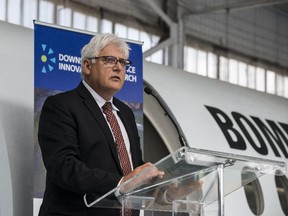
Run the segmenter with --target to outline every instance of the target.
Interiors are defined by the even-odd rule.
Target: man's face
[[[94,64],[91,60],[87,60],[84,64],[85,81],[101,96],[106,100],[108,100],[116,94],[122,87],[124,83],[125,79],[126,67],[117,62],[114,66],[110,66],[105,63],[105,59],[101,58],[102,59],[96,59]],[[125,57],[124,55],[115,44],[108,44],[97,56],[113,56],[119,59],[124,59]]]

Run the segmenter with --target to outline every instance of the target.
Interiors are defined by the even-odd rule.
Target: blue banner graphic
[[[82,47],[89,42],[93,35],[47,26],[35,24],[35,48],[34,46],[35,54],[35,87],[40,88],[63,91],[69,90],[75,88],[79,83],[81,79],[81,61],[80,52]],[[143,86],[142,45],[140,44],[132,43],[128,41],[129,46],[131,50],[129,59],[132,61],[132,65],[126,68],[126,75],[124,87],[122,89],[116,96],[118,98],[124,101],[142,103],[143,99]]]

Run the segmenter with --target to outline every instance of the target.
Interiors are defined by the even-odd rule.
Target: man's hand
[[[196,193],[202,194],[202,182],[189,179],[187,181],[187,179],[182,182],[172,183],[172,184],[157,191],[157,194],[155,194],[157,204],[166,205],[171,204],[175,200],[180,200],[185,198],[185,197],[190,195]]]
[[[156,178],[161,178],[163,177],[165,173],[161,171],[158,170],[152,163],[148,162],[138,167],[132,171],[132,172],[125,176],[124,177],[121,182],[120,189],[120,193],[126,193],[130,192],[139,187],[150,182]],[[132,178],[134,178],[132,181],[125,184],[123,184]],[[144,173],[140,175],[139,175],[142,171]]]

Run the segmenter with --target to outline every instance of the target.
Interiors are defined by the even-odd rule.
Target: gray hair
[[[88,44],[87,44],[82,48],[81,53],[82,65],[83,67],[83,61],[89,58],[92,58],[98,55],[100,51],[104,49],[107,45],[112,44],[116,44],[114,45],[118,46],[119,50],[123,52],[124,56],[124,58],[128,59],[129,55],[130,48],[129,47],[125,40],[113,34],[107,33],[103,33],[105,34],[98,34],[93,37]]]

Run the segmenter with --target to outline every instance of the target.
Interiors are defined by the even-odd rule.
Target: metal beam
[[[177,41],[175,39],[170,37],[170,38],[167,39],[156,46],[151,48],[151,49],[148,50],[143,53],[144,58],[151,56],[152,54],[160,50],[165,48],[166,47],[171,45]]]
[[[164,47],[169,47],[168,52],[168,56],[169,65],[178,68],[183,68],[183,58],[184,42],[183,38],[186,36],[184,34],[183,23],[179,24],[181,20],[179,21],[178,19],[178,23],[173,21],[170,17],[166,15],[160,7],[156,4],[155,0],[146,0],[146,1],[150,6],[164,21],[169,27],[169,38],[161,43],[145,52],[144,51],[144,56],[145,58],[151,55],[159,50],[166,48]],[[178,16],[178,18],[180,17],[182,16]]]
[[[155,2],[155,0],[146,0],[146,4],[147,2],[153,10],[162,18],[169,27],[172,27],[170,26],[174,23],[173,22],[170,18],[170,17],[166,15],[160,7]]]

